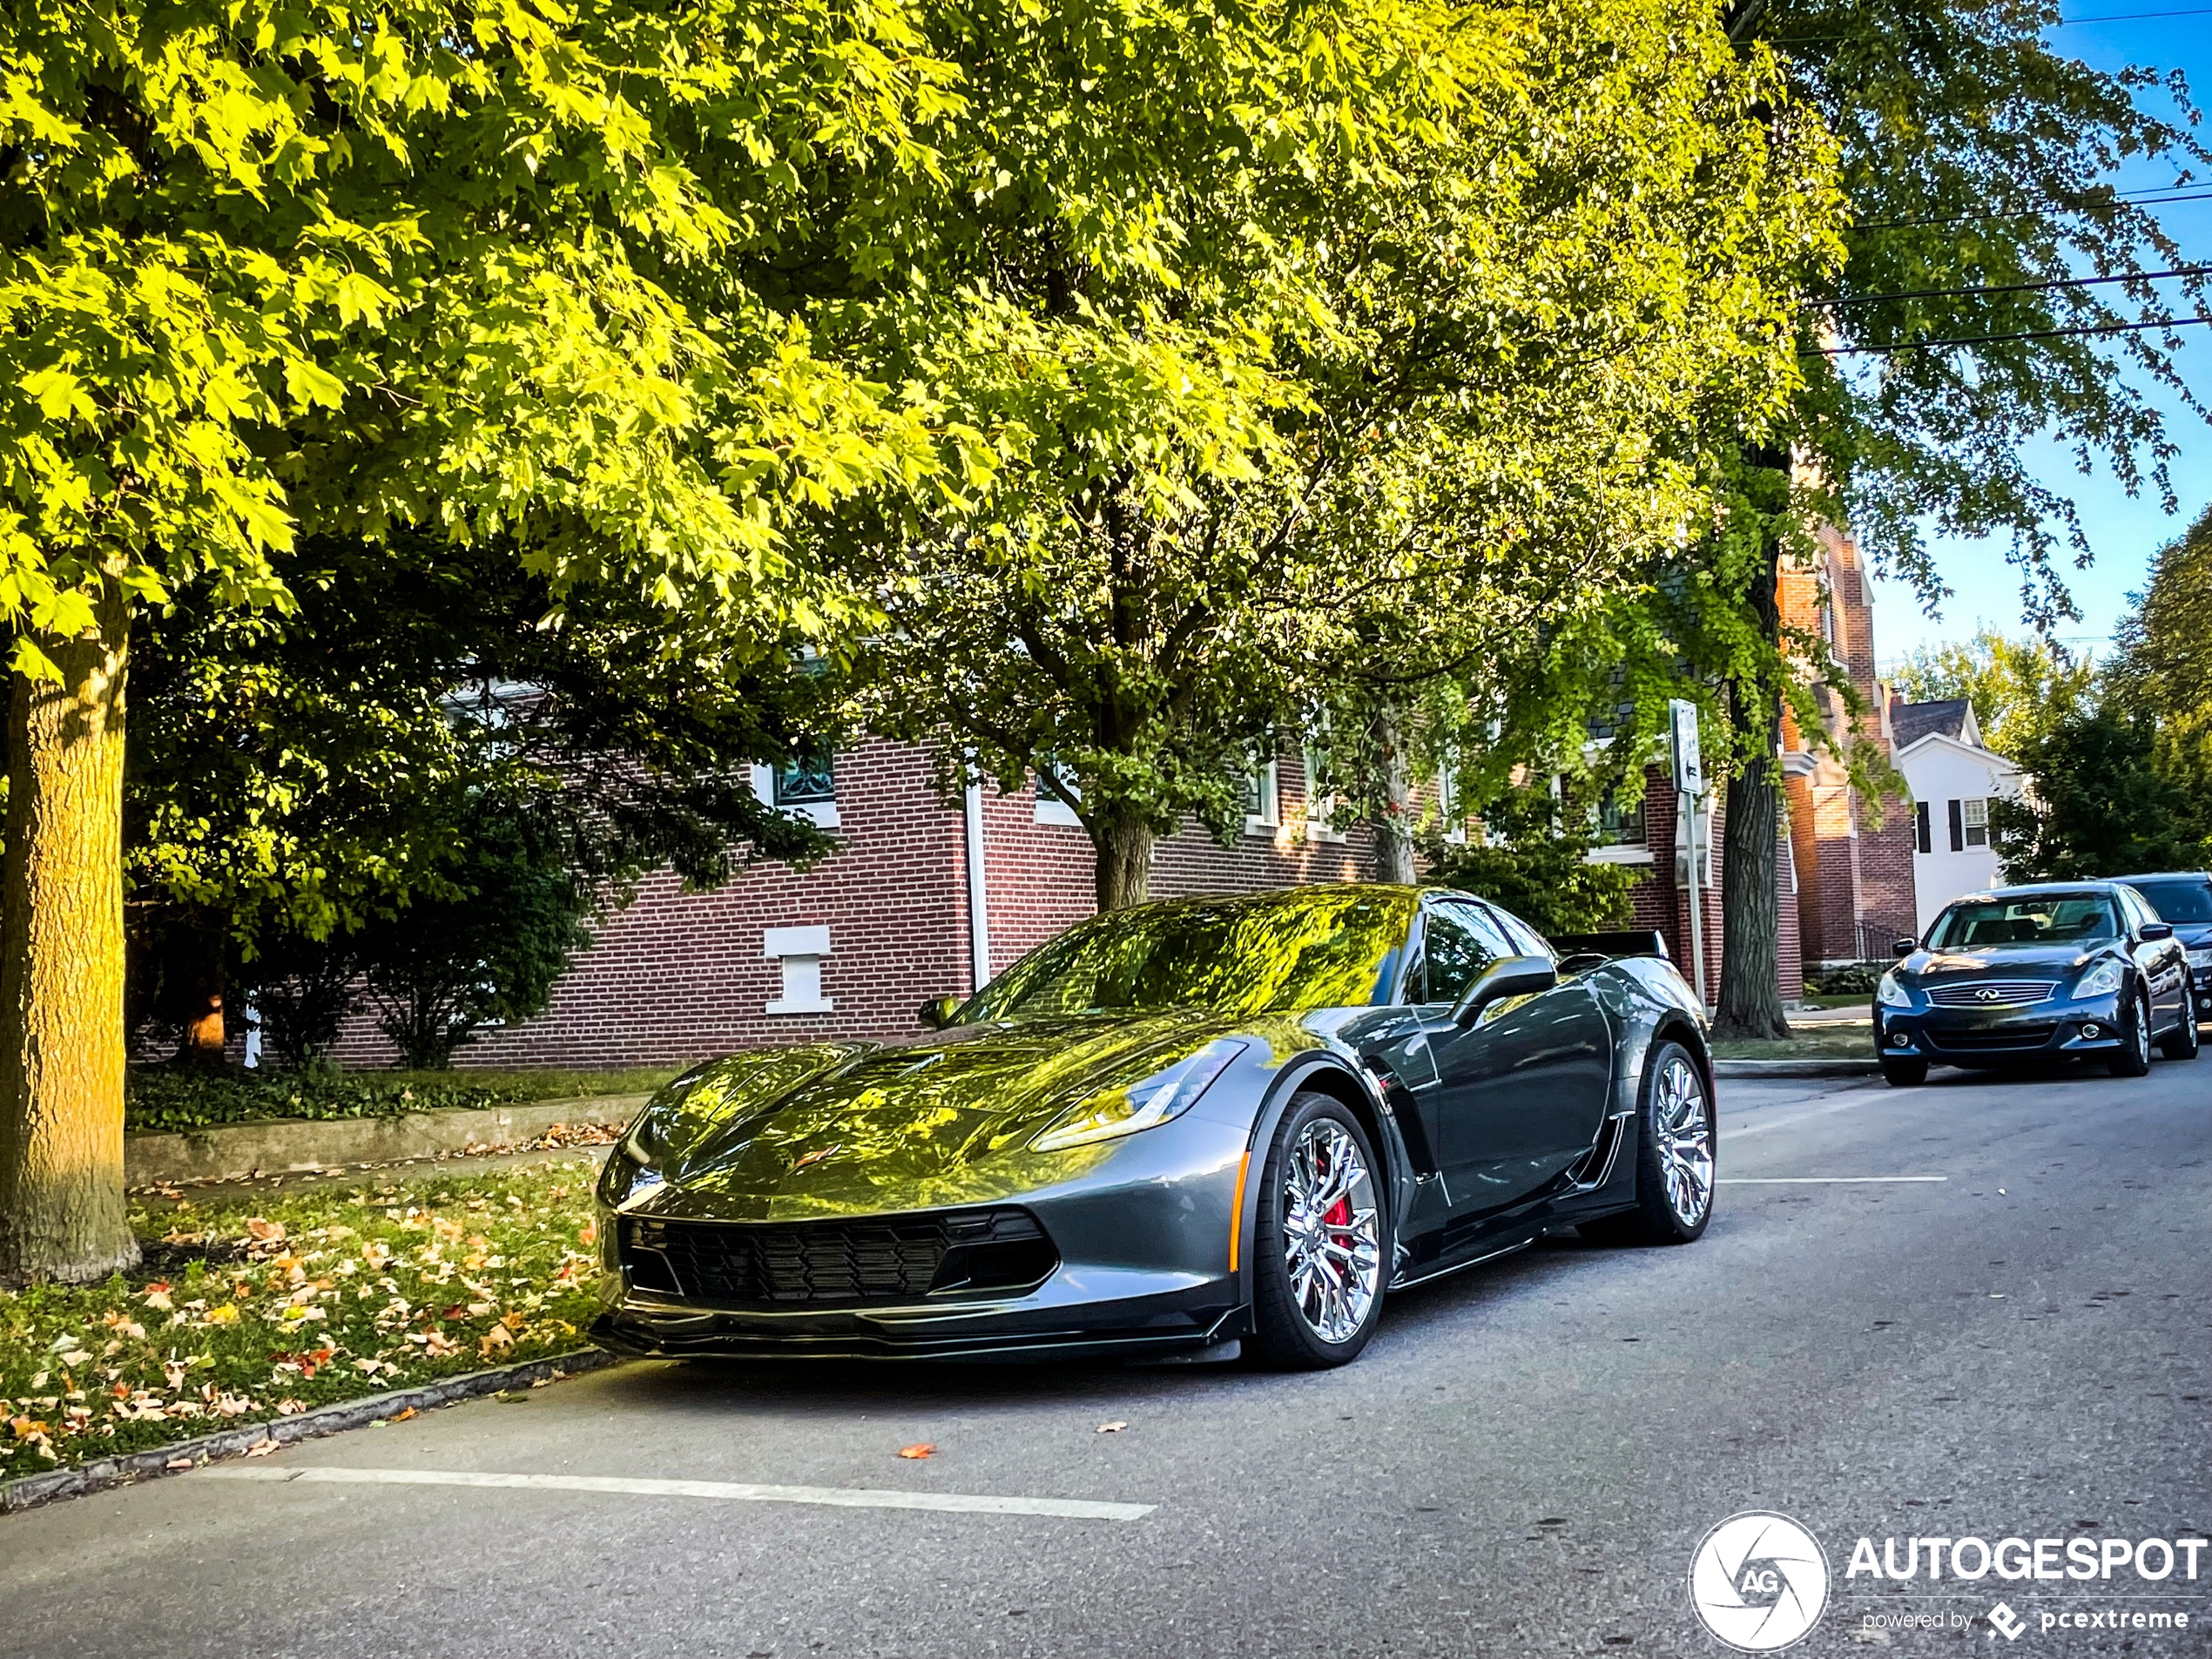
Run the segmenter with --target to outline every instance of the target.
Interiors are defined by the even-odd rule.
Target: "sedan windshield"
[[[2168,923],[2195,923],[2212,922],[2212,882],[2199,879],[2138,882],[2130,883]]]
[[[2006,899],[1966,900],[1951,907],[1939,918],[1928,940],[1930,949],[1976,950],[2017,946],[2041,946],[2107,940],[2117,936],[2118,927],[2110,900],[2101,894],[2054,894]]]
[[[1106,1013],[1138,1013],[1199,1008],[1244,1015],[1372,1004],[1387,1000],[1399,953],[1411,926],[1415,900],[1411,894],[1347,887],[1140,907],[1102,915],[1078,925],[1013,966],[969,1002],[959,1016],[962,1023]]]

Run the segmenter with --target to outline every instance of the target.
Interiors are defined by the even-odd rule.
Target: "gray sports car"
[[[1703,1234],[1714,1198],[1714,1089],[1700,1005],[1649,934],[1561,941],[1566,958],[1508,912],[1464,894],[1382,886],[1328,886],[1245,897],[1159,903],[1089,919],[1019,961],[971,999],[924,1009],[940,1030],[909,1042],[835,1042],[739,1054],[696,1068],[656,1095],[608,1160],[600,1184],[604,1344],[653,1355],[998,1357],[1104,1353],[1228,1357],[1247,1341],[1277,1366],[1330,1366],[1356,1357],[1372,1333],[1386,1292],[1503,1254],[1570,1224],[1608,1243],[1687,1243]]]

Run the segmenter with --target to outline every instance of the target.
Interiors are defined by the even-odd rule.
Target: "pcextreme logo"
[[[1743,1652],[1776,1652],[1801,1640],[1817,1625],[1829,1599],[1830,1570],[1824,1550],[1810,1532],[1791,1518],[1768,1512],[1744,1512],[1722,1521],[1707,1534],[1693,1555],[1689,1581],[1690,1601],[1702,1622],[1716,1639]]]

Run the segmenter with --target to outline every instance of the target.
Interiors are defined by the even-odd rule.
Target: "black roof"
[[[1890,711],[1892,738],[1896,747],[1900,750],[1932,733],[1961,739],[1970,704],[1967,698],[1957,698],[1893,705]]]

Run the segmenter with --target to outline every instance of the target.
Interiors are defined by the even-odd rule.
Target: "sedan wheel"
[[[2161,1051],[2169,1060],[2192,1060],[2199,1052],[2201,1041],[2197,1025],[2197,991],[2192,974],[2184,980],[2182,1012],[2175,1029],[2161,1041]]]
[[[1255,1344],[1265,1358],[1281,1366],[1315,1369],[1345,1363],[1358,1354],[1372,1334],[1383,1296],[1387,1229],[1374,1157],[1363,1130],[1345,1107],[1330,1096],[1303,1093],[1294,1100],[1273,1140],[1263,1174],[1258,1219],[1255,1293]]]
[[[2151,1062],[2150,1010],[2147,997],[2139,993],[2129,1000],[2128,1013],[2122,1023],[2120,1049],[2110,1055],[2107,1065],[2111,1075],[2116,1077],[2139,1077],[2148,1073]]]

